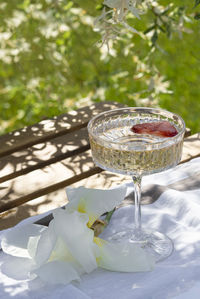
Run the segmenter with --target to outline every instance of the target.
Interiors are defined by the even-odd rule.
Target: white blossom
[[[48,227],[34,224],[19,226],[7,231],[2,238],[1,246],[3,251],[7,254],[13,256],[12,262],[13,264],[12,271],[17,273],[20,261],[21,257],[21,269],[26,269],[26,273],[21,274],[26,275],[28,279],[33,279],[37,277],[49,283],[59,283],[66,284],[72,281],[80,281],[81,274],[93,272],[98,266],[108,270],[129,272],[146,271],[152,270],[154,266],[154,258],[148,254],[134,243],[126,244],[109,242],[94,236],[94,232],[91,227],[95,220],[103,213],[112,209],[121,202],[127,192],[125,187],[108,190],[97,190],[80,187],[76,189],[69,188],[67,191],[69,202],[65,209],[59,208],[53,211],[53,218]],[[16,257],[16,263],[18,263],[18,267],[15,267],[15,261],[14,257]]]

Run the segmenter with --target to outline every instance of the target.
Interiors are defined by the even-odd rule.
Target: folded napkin
[[[155,184],[168,187],[163,189],[161,194],[158,200],[149,205],[142,205],[142,223],[149,228],[157,230],[167,234],[174,241],[174,252],[169,258],[157,264],[152,272],[138,273],[125,273],[108,271],[98,268],[91,273],[83,275],[80,283],[65,285],[48,285],[44,283],[39,279],[30,281],[12,277],[8,277],[4,268],[8,259],[10,263],[10,268],[13,265],[10,257],[0,252],[0,298],[63,298],[88,298],[92,299],[109,298],[143,298],[147,299],[154,298],[173,298],[184,299],[186,294],[190,294],[188,298],[198,299],[200,292],[200,181],[196,180],[195,186],[191,187],[189,191],[174,190],[170,186],[181,180],[186,180],[191,177],[197,178],[200,168],[200,157],[180,166],[162,173],[149,176],[144,178],[143,186]],[[134,205],[130,205],[118,209],[114,214],[109,225],[103,233],[102,237],[125,228],[129,228],[133,221],[134,209]],[[38,217],[32,217],[19,224],[19,226],[33,222],[39,219]],[[127,184],[127,194],[132,193],[132,184]]]

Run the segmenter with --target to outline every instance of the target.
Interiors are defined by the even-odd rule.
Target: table
[[[95,166],[92,160],[89,143],[87,129],[88,122],[92,117],[100,112],[116,108],[124,107],[124,105],[113,102],[99,102],[83,108],[60,115],[51,119],[46,119],[34,125],[27,127],[21,129],[0,137],[0,212],[0,230],[13,226],[23,219],[35,215],[42,213],[65,204],[66,202],[65,187],[70,185],[75,186],[83,185],[89,187],[108,188],[131,179],[106,172]],[[186,131],[183,149],[183,155],[181,163],[191,160],[192,158],[200,156],[200,133],[192,136],[188,128]]]

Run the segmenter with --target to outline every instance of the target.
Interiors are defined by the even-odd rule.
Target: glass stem
[[[134,176],[132,177],[134,184],[134,188],[135,206],[135,229],[139,231],[140,229],[141,231],[141,208],[140,204],[141,198],[141,185],[142,177],[140,176]]]

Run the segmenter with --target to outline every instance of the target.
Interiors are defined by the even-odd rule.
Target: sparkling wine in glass
[[[181,117],[173,113],[161,109],[151,108],[130,107],[111,110],[101,113],[89,121],[88,128],[89,136],[92,154],[95,164],[105,170],[126,175],[132,176],[134,187],[135,217],[134,228],[124,231],[117,232],[109,238],[117,242],[129,242],[137,244],[154,256],[156,261],[162,260],[170,255],[173,249],[173,243],[167,236],[159,232],[150,231],[141,225],[141,209],[140,205],[141,193],[141,180],[143,176],[163,171],[173,167],[177,165],[181,158],[183,140],[185,129],[185,124]]]

